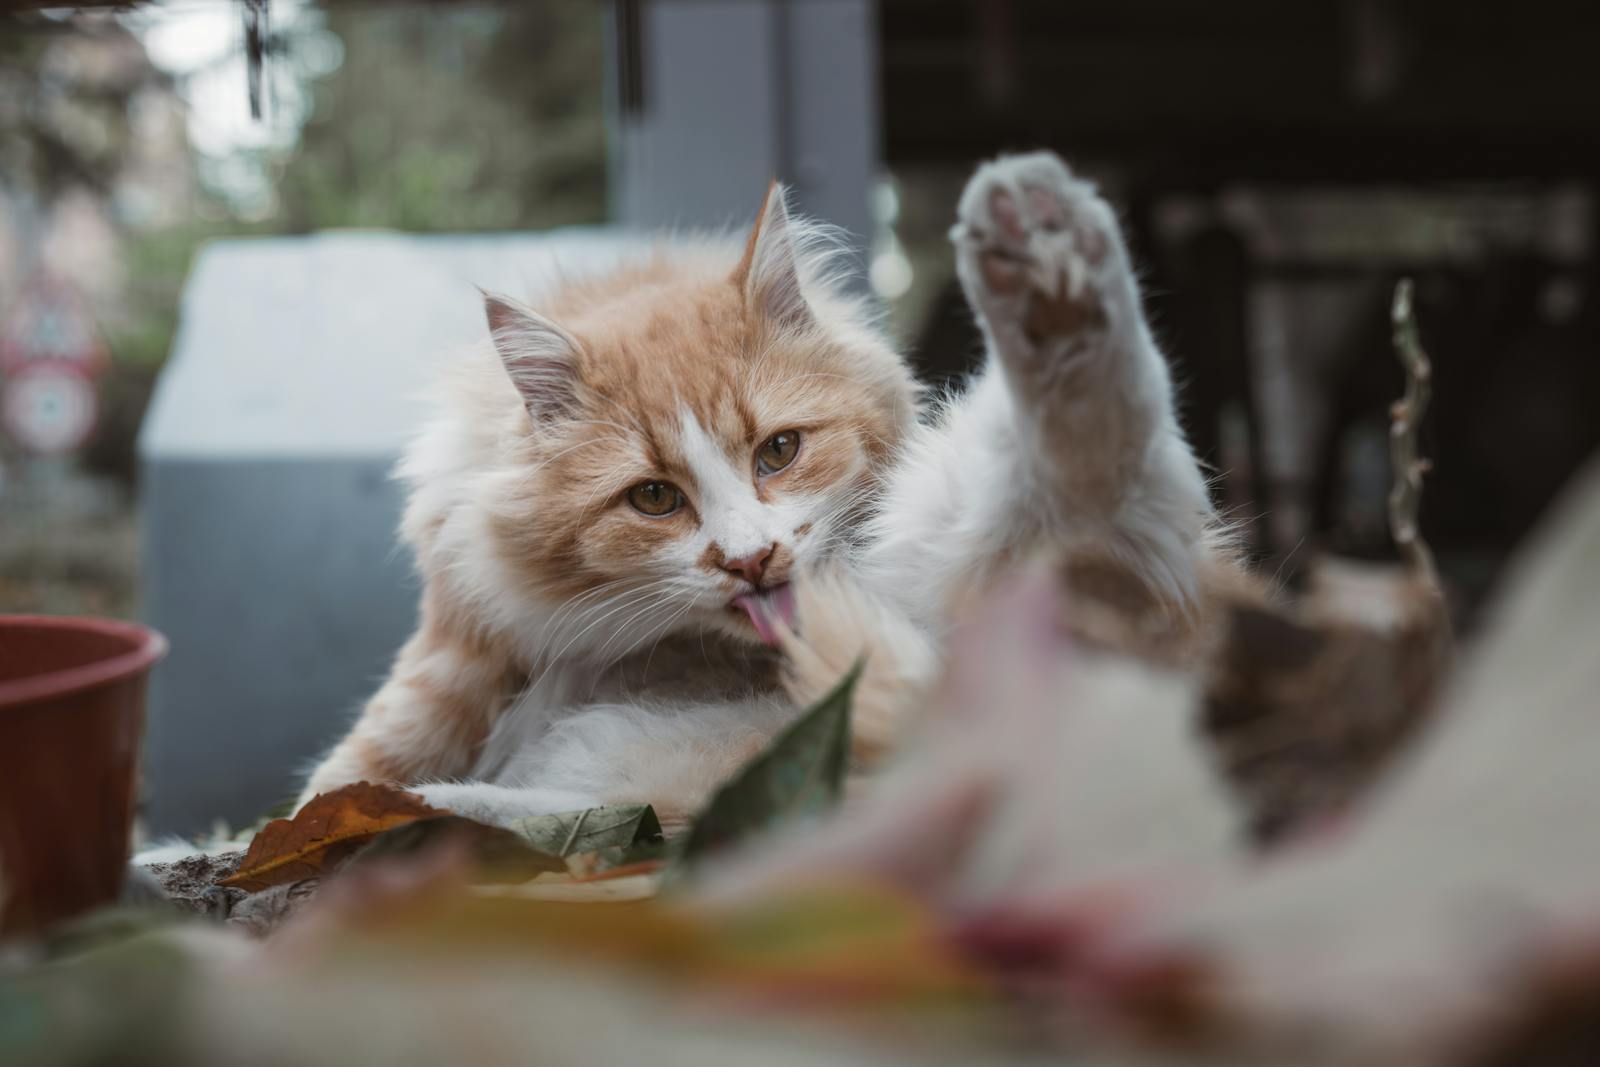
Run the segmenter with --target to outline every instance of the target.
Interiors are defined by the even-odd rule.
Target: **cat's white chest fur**
[[[719,634],[704,639],[679,636],[606,667],[581,660],[562,661],[536,673],[485,743],[466,783],[431,783],[422,789],[430,800],[458,811],[498,819],[644,797],[663,798],[661,817],[679,822],[700,807],[715,787],[753,755],[796,710],[778,683],[776,654],[732,643]]]

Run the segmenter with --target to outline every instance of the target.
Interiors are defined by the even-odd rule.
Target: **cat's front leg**
[[[506,827],[520,819],[582,810],[600,805],[602,801],[593,795],[567,790],[509,786],[477,781],[428,783],[412,787],[410,791],[420,795],[429,805],[486,825]]]
[[[427,779],[467,774],[484,739],[513,694],[521,676],[502,651],[475,634],[459,632],[440,619],[425,594],[422,624],[399,652],[388,678],[366,705],[353,727],[313,770],[298,801],[297,808],[316,795],[361,780],[408,784]]]
[[[998,159],[979,168],[963,192],[953,233],[959,278],[989,343],[992,359],[1009,397],[1007,434],[1018,440],[1014,474],[1027,486],[1026,497],[1044,500],[1045,519],[1114,541],[1113,550],[1181,598],[1187,594],[1192,567],[1185,556],[1201,539],[1212,515],[1204,480],[1175,420],[1170,373],[1146,323],[1130,259],[1113,211],[1091,183],[1076,177],[1055,154],[1043,152]]]

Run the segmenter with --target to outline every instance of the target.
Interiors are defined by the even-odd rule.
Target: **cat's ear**
[[[569,332],[542,315],[505,298],[484,293],[485,310],[494,344],[513,383],[518,390],[530,415],[536,422],[547,421],[571,413],[577,402],[579,342]]]
[[[794,225],[789,218],[784,187],[775,181],[770,184],[755,224],[749,235],[743,257],[733,273],[732,282],[741,288],[750,307],[759,309],[767,318],[784,326],[800,326],[811,322],[811,313],[802,291],[796,254]]]

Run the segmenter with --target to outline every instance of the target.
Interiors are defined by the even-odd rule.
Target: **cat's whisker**
[[[652,595],[670,584],[672,578],[661,578],[640,585],[629,579],[622,579],[621,583],[628,587],[621,591],[602,598],[598,602],[584,605],[573,611],[564,625],[571,627],[579,626],[598,614],[598,620],[602,620],[620,608],[626,607],[648,595]]]
[[[614,626],[612,634],[596,652],[595,659],[610,666],[612,661],[606,661],[606,652],[617,639],[628,632],[636,623],[664,604],[674,601],[677,597],[677,590],[671,588],[661,593],[648,603],[634,611],[628,618]],[[619,652],[619,658],[625,656],[632,650],[631,646]],[[642,643],[642,639],[636,643]]]
[[[591,621],[580,631],[572,637],[553,655],[548,657],[545,667],[534,684],[535,689],[543,681],[555,664],[559,663],[573,645],[598,625],[616,613],[627,609],[645,597],[654,593],[659,587],[672,579],[663,579],[648,584],[642,588],[630,590],[604,601],[594,609],[607,608],[605,612]]]
[[[667,634],[669,628],[682,609],[678,608],[668,608],[659,621],[654,623],[647,622],[640,632],[625,642],[610,658],[605,661],[608,667],[614,666],[631,655],[635,654],[654,638],[656,643]],[[661,608],[661,604],[651,605],[650,612],[642,613],[629,620],[631,630],[633,625],[645,620],[646,615]]]
[[[599,603],[587,606],[569,621],[568,626],[576,627],[590,617],[599,622],[610,617],[618,611],[635,606],[644,600],[659,594],[671,594],[675,592],[677,579],[671,576],[656,579],[614,595]]]
[[[527,686],[525,690],[526,695],[531,698],[534,694],[538,692],[555,667],[561,663],[561,658],[577,640],[581,639],[601,619],[592,624],[567,642],[557,654],[549,658],[540,672]]]
[[[660,626],[660,630],[651,646],[641,673],[641,684],[645,684],[648,679],[648,673],[656,651],[664,638],[670,633],[673,626],[696,605],[692,601],[687,601]],[[701,628],[699,634],[702,650],[704,652],[704,639],[705,629]]]
[[[604,595],[608,591],[632,582],[631,578],[623,577],[604,582],[568,598],[555,608],[553,612],[539,625],[538,630],[542,644],[551,644],[568,618],[582,610],[584,604]]]
[[[630,582],[631,578],[618,578],[603,583],[585,592],[570,597],[557,608],[541,627],[543,633],[559,632],[559,628],[564,622],[566,617],[578,611],[580,605],[601,595],[608,590]]]

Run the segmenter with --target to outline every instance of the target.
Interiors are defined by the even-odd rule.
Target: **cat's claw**
[[[1032,346],[1112,327],[1125,314],[1127,263],[1114,213],[1092,183],[1076,177],[1054,153],[1040,152],[1002,158],[979,167],[962,195],[951,237],[956,247],[958,271],[971,304],[985,317],[992,331],[1015,331]]]
[[[1116,522],[1129,499],[1182,501],[1129,533],[1148,543],[1191,545],[1210,506],[1190,455],[1164,443],[1181,439],[1173,415],[1170,373],[1144,318],[1137,282],[1113,210],[1093,184],[1078,177],[1054,154],[1040,152],[1001,158],[979,167],[962,194],[952,235],[958,275],[988,343],[990,359],[1002,372],[979,382],[1004,410],[1006,432],[1043,461],[1029,469],[1056,496],[1049,522],[1064,514]],[[1150,565],[1187,575],[1194,564],[1183,552]],[[1167,540],[1172,529],[1184,530],[1181,543]]]

